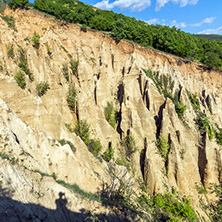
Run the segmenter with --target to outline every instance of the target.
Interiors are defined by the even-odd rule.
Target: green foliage
[[[213,67],[220,68],[222,64],[222,51],[219,42],[212,40],[203,39],[189,33],[186,33],[175,27],[156,25],[149,25],[145,22],[128,17],[121,14],[117,14],[111,11],[94,10],[92,6],[79,2],[81,1],[59,0],[35,0],[34,7],[40,11],[45,12],[54,16],[58,19],[73,23],[77,23],[81,25],[81,30],[86,31],[87,27],[102,31],[108,32],[110,34],[115,38],[117,43],[122,39],[126,39],[134,42],[146,47],[150,47],[188,59],[197,60]]]
[[[13,43],[6,45],[7,53],[8,58],[9,58],[13,59],[15,56]]]
[[[20,46],[18,51],[19,57],[19,63],[18,65],[25,74],[28,75],[30,80],[32,81],[34,80],[34,76],[33,75],[28,67],[28,64],[25,50],[21,47]]]
[[[165,161],[167,161],[169,153],[170,147],[170,146],[166,138],[162,136],[161,136],[157,139],[156,144],[157,146],[160,154],[162,155]]]
[[[73,152],[76,152],[76,148],[74,146],[72,142],[71,142],[67,140],[63,139],[58,142],[63,146],[66,144],[68,144]]]
[[[72,128],[71,124],[69,124],[65,123],[65,127],[72,133],[76,132],[75,131],[74,128]]]
[[[4,71],[3,70],[2,62],[0,60],[0,72]]]
[[[219,145],[222,145],[222,131],[221,129],[219,133],[216,133],[216,140]]]
[[[88,146],[90,141],[90,134],[89,130],[90,126],[89,125],[86,121],[87,120],[80,120],[78,121],[77,121],[74,131],[78,137],[79,136],[82,139],[84,143]]]
[[[88,146],[87,144],[88,149],[94,156],[98,156],[100,151],[101,151],[102,147],[100,140],[96,139],[90,139],[89,142]]]
[[[211,215],[214,222],[222,221],[222,186],[220,185],[212,184],[210,188],[211,192],[216,194],[217,199],[216,203],[214,207],[214,211],[213,211],[212,215]]]
[[[66,97],[69,108],[73,111],[75,111],[76,105],[76,99],[77,93],[76,89],[74,85],[70,85],[68,91],[67,95]]]
[[[136,143],[134,138],[132,134],[133,133],[129,133],[121,142],[121,144],[124,148],[125,150],[125,154],[128,159],[129,161],[133,153],[135,153],[137,150]]]
[[[67,63],[63,63],[62,66],[62,72],[67,81],[69,81],[69,69]]]
[[[114,148],[112,148],[111,146],[109,147],[108,148],[104,153],[103,155],[103,159],[107,162],[111,161],[110,160],[114,158]]]
[[[150,70],[144,70],[143,68],[143,70],[148,77],[152,79],[159,93],[164,95],[165,98],[167,98],[171,99],[175,106],[175,109],[177,113],[179,118],[182,118],[184,115],[187,109],[187,105],[184,104],[179,101],[179,91],[177,90],[175,90],[174,96],[172,93],[174,86],[174,81],[172,81],[171,76],[164,75],[160,75],[160,73],[158,72],[153,72]]]
[[[86,32],[87,32],[87,26],[83,24],[81,27],[81,31]]]
[[[77,78],[78,76],[78,67],[79,61],[77,61],[71,60],[70,63],[70,67],[72,74],[76,76]]]
[[[187,198],[180,198],[180,196],[175,193],[172,194],[168,192],[164,194],[158,194],[150,197],[143,194],[138,198],[138,201],[141,206],[147,210],[151,210],[151,213],[156,220],[159,221],[189,221],[194,222],[192,221],[197,221],[197,218],[195,213],[191,206],[191,201]]]
[[[46,43],[43,44],[45,44],[47,49],[47,53],[49,56],[50,58],[52,55],[52,50],[49,45],[47,41]]]
[[[14,78],[19,86],[20,88],[24,89],[26,85],[25,76],[26,75],[22,72],[21,71],[17,72],[17,73],[14,77]]]
[[[4,15],[4,12],[7,6],[7,4],[3,1],[1,1],[0,4],[0,14]]]
[[[129,172],[131,169],[131,163],[128,161],[126,159],[122,154],[118,159],[117,157],[116,164],[126,167],[128,170]]]
[[[115,127],[115,126],[117,119],[117,112],[115,111],[112,103],[107,102],[107,105],[104,109],[104,114],[107,121],[114,129]]]
[[[8,3],[10,8],[14,9],[19,8],[27,8],[29,5],[29,1],[27,0],[9,0]]]
[[[15,21],[13,16],[10,16],[10,17],[6,15],[7,16],[0,16],[8,25],[8,27],[12,28],[14,31],[18,31],[17,30],[15,27]]]
[[[198,95],[196,91],[195,94],[191,94],[187,89],[186,92],[187,90],[187,94],[189,98],[189,99],[193,106],[195,110],[200,110],[200,104],[199,106]]]
[[[40,97],[44,95],[47,91],[49,89],[49,85],[48,82],[40,82],[40,83],[36,85],[37,96],[38,95]]]
[[[40,43],[39,44],[40,36],[40,35],[35,32],[34,33],[31,40],[33,44],[32,45],[34,48],[39,49]]]
[[[185,112],[187,109],[187,105],[186,105],[182,103],[178,103],[180,104],[176,105],[176,111],[178,115],[180,118],[184,116]]]

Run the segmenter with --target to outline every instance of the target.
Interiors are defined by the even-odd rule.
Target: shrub
[[[131,169],[131,163],[128,161],[127,161],[125,157],[121,155],[118,159],[117,157],[116,164],[117,164],[121,166],[123,166],[127,168],[129,172]]]
[[[136,152],[137,149],[135,140],[132,134],[133,133],[128,133],[128,135],[123,139],[125,140],[121,141],[121,145],[125,148],[125,154],[128,159],[130,159],[132,154],[135,152]]]
[[[114,110],[113,105],[112,103],[107,102],[107,105],[104,109],[104,114],[107,121],[114,129],[115,127],[115,126],[117,119],[117,112]]]
[[[26,84],[25,78],[25,74],[20,71],[18,72],[17,73],[14,78],[15,78],[16,81],[19,86],[23,89],[25,88]]]
[[[77,93],[76,89],[74,85],[70,85],[68,91],[67,95],[66,97],[69,108],[73,111],[75,111],[76,103],[76,99]]]
[[[49,86],[48,82],[40,82],[40,83],[36,85],[36,90],[39,97],[43,96],[45,94],[49,88]]]
[[[28,64],[25,51],[24,49],[20,47],[18,52],[19,56],[19,63],[18,65],[25,74],[28,75],[30,80],[32,81],[34,80],[34,76],[33,75],[28,67]]]
[[[111,146],[109,147],[108,148],[104,153],[103,155],[103,159],[107,162],[109,162],[112,158],[113,160],[114,154],[114,148],[112,148]]]
[[[49,45],[47,41],[45,44],[47,48],[47,53],[49,56],[50,58],[52,55],[52,50]]]
[[[29,1],[27,0],[9,0],[8,3],[10,8],[14,9],[19,8],[27,8],[29,5]]]
[[[62,72],[67,81],[69,81],[69,69],[67,63],[63,63],[62,66]]]
[[[63,146],[66,144],[68,144],[73,152],[76,152],[76,148],[74,147],[73,143],[70,142],[70,141],[63,139],[58,142]]]
[[[34,32],[33,36],[31,40],[33,43],[33,47],[37,49],[39,49],[39,45],[40,45],[39,41],[40,39],[40,35],[35,32]]]
[[[7,54],[8,58],[12,58],[12,60],[15,56],[14,51],[14,47],[12,42],[11,44],[10,44],[6,46],[7,50]]]
[[[176,111],[180,119],[183,115],[184,115],[187,108],[187,105],[183,104],[184,103],[180,103],[176,105],[175,104]]]
[[[208,131],[208,129],[210,129],[211,124],[209,119],[206,115],[205,113],[201,112],[199,112],[199,113],[196,120],[196,124],[197,124],[199,129],[201,133],[204,133]]]
[[[87,32],[87,27],[84,23],[81,27],[81,31],[86,32]]]
[[[7,16],[0,16],[8,25],[8,27],[12,28],[13,30],[17,32],[17,29],[15,27],[15,20],[13,16],[10,16],[10,17],[6,15]]]
[[[78,74],[78,67],[79,61],[77,61],[71,60],[70,63],[70,67],[72,74],[76,76],[77,78]]]
[[[220,132],[216,134],[216,140],[219,145],[222,145],[222,130],[220,130]]]
[[[77,121],[74,131],[76,134],[77,135],[82,139],[84,143],[88,146],[88,145],[90,141],[89,137],[90,135],[89,129],[90,127],[88,123],[87,124],[86,120],[80,120],[78,121]]]
[[[157,139],[156,144],[157,146],[160,154],[162,155],[165,161],[167,161],[169,153],[170,146],[168,142],[165,137],[161,136]]]
[[[89,142],[88,146],[87,146],[89,151],[90,151],[93,155],[98,156],[100,151],[101,151],[102,147],[102,145],[100,141],[101,140],[95,139],[90,139]]]
[[[159,194],[149,197],[151,198],[144,196],[144,195],[139,198],[139,202],[149,206],[149,208],[153,209],[153,214],[157,220],[158,221],[183,221],[181,220],[188,221],[192,221],[190,222],[196,221],[197,217],[190,204],[192,202],[187,198],[184,197],[182,200],[178,195],[177,196],[174,192],[173,194],[169,193],[164,193],[166,194]]]

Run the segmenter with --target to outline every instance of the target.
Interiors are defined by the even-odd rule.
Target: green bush
[[[128,159],[128,161],[131,157],[131,155],[137,151],[136,143],[134,138],[132,134],[133,133],[129,133],[121,142],[121,144],[124,148],[125,150],[125,154]]]
[[[63,146],[66,144],[68,144],[73,152],[76,152],[76,148],[74,147],[73,143],[70,142],[70,141],[63,139],[58,142]]]
[[[216,134],[216,140],[219,145],[222,145],[222,130],[220,130],[220,132]]]
[[[82,139],[84,143],[88,146],[88,145],[90,141],[89,136],[90,138],[90,134],[89,130],[90,126],[89,125],[86,121],[87,120],[81,120],[77,121],[74,131],[76,134],[77,135]]]
[[[48,82],[40,82],[40,83],[36,85],[37,96],[38,95],[40,97],[44,95],[47,91],[49,89],[49,85]]]
[[[111,161],[110,160],[114,158],[114,148],[112,148],[111,146],[109,147],[108,148],[104,153],[103,155],[103,159],[107,162]]]
[[[211,212],[212,221],[217,222],[222,221],[222,186],[220,185],[212,184],[210,188],[211,192],[211,193],[215,193],[217,198],[217,200],[214,207],[212,214]]]
[[[19,86],[23,89],[25,88],[26,84],[25,78],[25,74],[22,72],[21,71],[17,72],[17,73],[14,77],[14,78]]]
[[[183,104],[184,103],[180,103],[176,105],[175,104],[176,111],[180,119],[183,115],[184,115],[186,110],[187,110],[187,105]]]
[[[160,154],[162,155],[165,161],[167,161],[169,153],[170,146],[166,138],[162,136],[161,136],[157,139],[156,144],[157,146]]]
[[[93,155],[98,156],[100,151],[101,151],[102,147],[102,145],[100,141],[101,140],[95,139],[90,139],[89,142],[88,146],[87,146],[89,151],[90,151]]]
[[[117,121],[117,112],[114,110],[113,105],[112,103],[107,102],[107,105],[104,109],[104,114],[107,121],[114,129],[115,127],[115,125]]]
[[[67,81],[69,81],[69,69],[67,63],[63,63],[62,66],[62,72]]]
[[[12,58],[12,60],[15,56],[13,43],[10,43],[12,44],[6,45],[7,50],[7,54],[8,58]]]
[[[157,219],[161,221],[190,221],[192,222],[197,220],[196,214],[195,213],[191,206],[191,201],[183,196],[183,200],[177,195],[174,192],[173,194],[169,193],[164,193],[166,194],[159,194],[152,196],[148,197],[140,195],[142,196],[139,199],[140,204],[144,204],[149,206],[152,211],[153,216]]]
[[[26,53],[24,49],[20,47],[18,51],[19,57],[19,63],[18,65],[25,74],[28,75],[30,80],[32,81],[34,80],[34,76],[33,75],[28,67],[28,61],[27,63]]]
[[[34,33],[31,40],[33,43],[34,44],[32,44],[34,48],[39,49],[39,45],[40,45],[39,41],[40,39],[40,35],[35,32]]]
[[[70,85],[68,91],[67,95],[66,97],[69,108],[73,111],[75,111],[76,103],[76,99],[77,93],[76,89],[74,85]]]
[[[78,67],[79,61],[77,61],[71,60],[70,63],[70,67],[72,74],[76,76],[77,78],[78,76]]]
[[[50,58],[52,55],[52,50],[49,45],[47,41],[45,44],[47,48],[47,53],[49,56]]]
[[[128,161],[126,159],[122,154],[118,159],[117,157],[116,164],[117,164],[121,166],[123,166],[127,168],[129,172],[131,169],[131,163]]]
[[[29,5],[29,1],[27,0],[9,0],[8,3],[10,8],[14,9],[19,8],[27,8]]]

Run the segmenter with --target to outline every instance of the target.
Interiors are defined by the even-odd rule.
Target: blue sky
[[[171,26],[175,26],[186,32],[189,32],[193,34],[222,34],[222,0],[82,0],[82,2],[92,5],[102,9],[112,10],[112,11],[136,18],[149,23],[150,24],[157,24]]]
[[[144,21],[150,24],[157,24],[171,26],[175,26],[186,32],[189,32],[193,34],[222,34],[222,0],[80,0],[83,2],[92,5],[102,9],[111,10],[117,13],[121,13],[128,16]]]

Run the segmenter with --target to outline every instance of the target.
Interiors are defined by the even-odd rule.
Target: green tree
[[[27,0],[9,0],[8,3],[10,8],[14,9],[19,8],[28,8],[29,4],[29,1]]]

